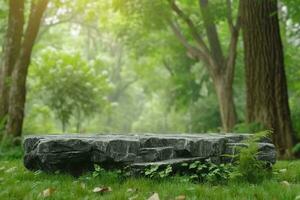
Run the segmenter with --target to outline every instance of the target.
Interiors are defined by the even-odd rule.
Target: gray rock
[[[150,162],[166,160],[174,158],[176,155],[173,147],[153,147],[149,148],[141,148],[140,152],[139,153],[135,162]]]
[[[150,162],[134,163],[130,165],[132,168],[139,169],[143,169],[148,167],[157,165],[160,166],[166,166],[171,165],[172,167],[176,167],[176,166],[181,164],[184,163],[191,163],[195,161],[204,161],[205,159],[201,157],[194,157],[192,158],[179,158],[164,160],[165,161]]]
[[[217,163],[230,161],[230,159],[224,157],[224,154],[232,155],[237,153],[236,146],[245,146],[243,140],[249,138],[251,134],[152,134],[130,135],[118,135],[114,134],[108,135],[78,135],[70,134],[68,135],[55,135],[29,136],[24,139],[24,163],[25,167],[31,170],[41,170],[53,172],[58,170],[68,172],[76,175],[92,169],[94,164],[98,164],[105,168],[114,169],[130,165],[135,167],[150,165],[154,163],[161,165],[175,164],[187,161],[211,158],[215,160]],[[272,163],[276,162],[276,153],[274,145],[267,140],[258,141],[259,147],[258,159]]]
[[[258,151],[256,156],[258,160],[265,161],[266,161],[272,164],[275,164],[276,160],[276,150],[274,145],[270,143],[259,142],[258,144],[257,142],[258,147]],[[235,160],[236,159],[236,155],[238,155],[240,147],[245,147],[249,146],[245,143],[241,143],[243,142],[239,143],[227,143],[225,148],[223,158],[222,160],[225,162],[231,162]]]

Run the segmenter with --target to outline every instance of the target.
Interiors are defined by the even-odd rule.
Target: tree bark
[[[257,122],[261,123],[267,128],[273,131],[272,138],[280,156],[291,156],[291,150],[295,142],[289,108],[287,86],[284,64],[284,57],[277,11],[277,0],[241,0],[241,13],[245,54],[245,64],[247,95],[247,114],[248,122]]]
[[[31,55],[35,40],[37,36],[42,18],[44,12],[48,4],[48,0],[33,0],[31,6],[31,10],[29,18],[28,25],[26,30],[21,48],[19,57],[15,65],[12,77],[12,82],[9,99],[10,106],[8,112],[8,122],[6,128],[6,133],[16,137],[17,136],[21,136],[22,132],[26,94],[26,80],[28,72],[28,68],[30,64]]]
[[[234,126],[236,122],[236,113],[235,106],[233,98],[233,91],[232,84],[222,77],[219,77],[213,81],[218,99],[220,114],[223,126],[223,131],[227,132],[231,131]]]
[[[231,1],[227,0],[227,9],[228,13],[227,18],[228,23],[231,34],[230,42],[227,56],[224,56],[217,29],[214,17],[213,10],[209,5],[208,0],[198,0],[205,30],[208,41],[208,46],[205,42],[202,37],[198,32],[196,27],[191,19],[179,8],[174,0],[169,0],[171,7],[176,14],[186,23],[189,28],[191,35],[196,42],[196,46],[191,45],[181,31],[178,24],[169,20],[169,24],[175,35],[188,51],[189,55],[204,63],[210,76],[212,79],[218,99],[220,114],[222,122],[223,132],[231,132],[236,122],[236,114],[233,96],[233,87],[232,89],[236,57],[236,51],[238,40],[240,25],[239,15],[234,25],[231,10]]]
[[[8,25],[5,42],[4,47],[3,46],[4,51],[1,65],[0,80],[0,120],[7,116],[9,104],[8,102],[9,98],[9,93],[11,81],[11,77],[15,64],[20,52],[21,42],[23,34],[24,16],[24,0],[9,0],[9,10]]]
[[[219,108],[222,122],[223,129],[226,133],[232,130],[235,124],[236,120],[236,113],[233,95],[233,81],[235,62],[235,56],[232,62],[226,62],[222,49],[217,30],[216,25],[214,21],[214,16],[212,13],[212,9],[209,7],[208,0],[199,0],[200,9],[203,19],[204,25],[206,32],[211,53],[211,57],[213,58],[213,65],[212,70],[212,77],[218,99],[219,104]],[[231,54],[236,54],[236,45],[235,47],[235,51],[228,54],[232,56]],[[238,39],[238,31],[237,35],[233,35]],[[233,31],[231,35],[235,34]]]

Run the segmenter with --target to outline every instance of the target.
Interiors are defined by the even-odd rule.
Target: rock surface
[[[98,164],[103,167],[109,169],[118,168],[130,165],[137,168],[146,167],[150,165],[161,165],[176,164],[189,161],[202,160],[209,158],[218,163],[230,162],[231,160],[222,155],[227,154],[232,155],[237,153],[236,146],[245,146],[243,140],[249,137],[249,134],[167,134],[153,134],[131,135],[77,135],[72,134],[68,135],[55,135],[33,136],[27,136],[24,140],[24,148],[25,152],[24,159],[24,164],[27,169],[34,170],[40,170],[54,172],[58,170],[68,172],[77,175],[89,170],[93,169],[94,164]],[[274,164],[276,160],[276,152],[273,144],[268,140],[264,140],[259,143],[259,148],[258,159],[266,161]]]

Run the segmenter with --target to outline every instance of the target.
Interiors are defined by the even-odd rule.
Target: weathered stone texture
[[[24,163],[25,167],[31,170],[41,170],[53,172],[58,170],[69,172],[76,175],[88,170],[92,170],[94,164],[98,164],[106,168],[118,168],[130,165],[139,168],[157,164],[162,165],[174,164],[211,158],[217,162],[228,162],[231,160],[224,158],[223,154],[228,154],[232,155],[238,153],[235,147],[240,146],[244,146],[243,140],[249,137],[249,134],[224,134],[155,134],[131,135],[73,135],[56,135],[34,136],[29,136],[24,139],[24,151],[25,149]],[[269,140],[265,139],[259,143],[259,148],[258,159],[267,161],[273,164],[276,160],[276,152],[273,144],[269,143]]]

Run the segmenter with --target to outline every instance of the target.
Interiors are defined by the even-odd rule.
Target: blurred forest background
[[[241,30],[243,26],[239,20],[243,12],[243,5],[239,6],[239,0],[199,0],[57,0],[11,1],[0,1],[0,42],[3,47],[1,51],[0,115],[3,131],[17,136],[29,134],[54,133],[80,133],[109,132],[118,133],[141,132],[164,133],[184,132],[188,133],[215,132],[252,132],[273,128],[262,120],[249,120],[249,108],[246,104],[248,96],[261,94],[247,88],[246,62],[245,54],[247,34]],[[284,52],[285,73],[288,87],[290,115],[293,129],[289,129],[294,138],[300,136],[300,0],[265,0],[277,8],[268,14],[279,19],[281,39]],[[261,84],[262,99],[265,91]],[[241,0],[246,8],[247,0]],[[224,66],[224,70],[215,69]],[[272,115],[266,111],[264,115]]]

